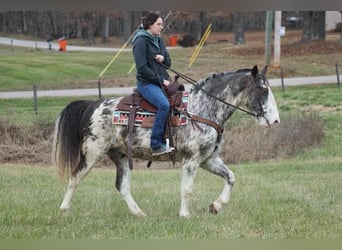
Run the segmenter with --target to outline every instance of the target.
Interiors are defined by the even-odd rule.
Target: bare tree
[[[108,11],[105,11],[102,17],[101,16],[102,22],[102,27],[101,38],[102,36],[101,42],[105,42],[109,41],[109,15]]]
[[[131,28],[132,24],[132,18],[131,11],[129,11],[125,10],[124,12],[123,10],[123,40],[126,41],[127,41],[130,36],[132,32]]]
[[[86,12],[84,15],[83,37],[83,38],[86,42],[87,45],[91,45],[96,43],[95,40],[95,35],[96,29],[98,25],[97,14],[97,12]]]
[[[101,37],[103,42],[113,36],[120,36],[125,42],[140,23],[140,18],[147,15],[149,11],[48,11],[8,11],[6,12],[0,12],[0,32],[8,34],[18,34],[37,35],[38,38],[45,38],[52,35],[54,39],[64,36],[68,39],[77,38],[82,38],[86,43],[91,44],[95,43],[95,37]],[[229,32],[234,31],[236,44],[245,43],[244,38],[244,31],[249,29],[258,30],[263,30],[265,21],[265,13],[261,11],[237,12],[232,16],[232,12],[223,10],[214,12],[204,11],[172,11],[172,14],[168,20],[164,35],[178,33],[182,35],[190,35],[194,40],[198,41],[202,36],[209,24],[212,24],[212,29],[216,32]],[[165,17],[166,12],[161,14]]]
[[[233,22],[234,40],[234,44],[245,44],[244,29],[244,25],[245,13],[243,12],[234,12],[233,15]]]
[[[304,19],[303,22],[303,31],[301,40],[303,41],[310,40],[320,40],[320,39],[324,40],[325,38],[325,11],[305,11],[303,14]]]

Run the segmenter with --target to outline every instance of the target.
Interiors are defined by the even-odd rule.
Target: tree
[[[244,29],[244,25],[245,13],[243,12],[234,12],[233,15],[233,22],[234,40],[234,44],[245,44]]]
[[[303,14],[303,19],[304,17],[303,24],[303,31],[301,40],[303,41],[312,40],[324,40],[325,38],[325,11],[305,11]]]
[[[105,11],[104,15],[101,17],[102,21],[102,27],[101,38],[101,42],[108,42],[109,40],[109,15],[108,11]]]
[[[130,36],[132,32],[131,28],[132,24],[132,15],[131,11],[125,10],[123,12],[123,37],[124,41],[127,41]]]
[[[96,43],[95,38],[95,33],[97,28],[99,24],[98,19],[97,12],[86,12],[84,15],[84,20],[83,35],[83,39],[84,39],[86,44],[88,45],[92,45]]]

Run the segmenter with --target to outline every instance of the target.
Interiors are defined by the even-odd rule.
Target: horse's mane
[[[252,69],[246,68],[242,69],[240,69],[235,72],[239,73],[249,73],[253,70]]]
[[[215,88],[218,86],[214,83],[220,83],[223,79],[226,83],[229,78],[240,76],[251,72],[253,70],[245,68],[247,69],[240,69],[236,71],[216,72],[211,73],[205,78],[198,80],[196,86],[195,85],[193,89],[194,93],[195,93],[205,86],[204,85],[208,82],[212,82],[213,87]]]

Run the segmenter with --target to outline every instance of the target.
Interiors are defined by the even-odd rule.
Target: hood
[[[154,36],[150,34],[150,33],[145,30],[141,29],[143,30],[139,29],[141,30],[138,30],[133,38],[133,44],[137,38],[142,37],[154,45],[159,49],[159,38],[158,36]]]

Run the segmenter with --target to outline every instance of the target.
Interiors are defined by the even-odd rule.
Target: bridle
[[[260,117],[264,118],[268,126],[270,126],[271,125],[267,118],[266,119],[265,114],[267,112],[265,112],[262,104],[259,99],[258,103],[260,108],[260,111],[257,115],[256,113],[256,118],[260,118]],[[260,76],[264,82],[265,85],[269,88],[270,88],[269,82],[268,81],[264,75],[265,74],[259,74],[259,78]]]

